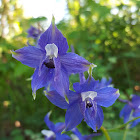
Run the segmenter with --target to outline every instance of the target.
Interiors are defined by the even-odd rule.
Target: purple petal
[[[71,139],[68,135],[64,134],[60,135],[62,134],[57,134],[56,136],[56,140],[71,140]]]
[[[134,117],[139,117],[140,115],[140,109],[136,109],[135,111],[134,109],[133,116]]]
[[[102,125],[104,117],[103,114],[102,108],[99,106],[97,106],[97,112],[95,116],[94,114],[90,108],[87,108],[85,112],[85,120],[88,125],[96,132],[97,130],[95,129],[99,129]]]
[[[85,73],[79,73],[80,83],[81,84],[83,84],[86,80],[84,74]]]
[[[41,73],[39,76],[39,68],[36,69],[32,77],[32,82],[31,82],[33,93],[37,92],[35,91],[43,87],[47,86],[47,85],[51,80],[53,78],[54,70],[52,69],[48,69],[47,67],[43,66],[42,70],[41,68]]]
[[[33,37],[31,38],[37,39],[41,33],[42,32],[38,29],[32,26],[27,30],[28,36],[29,37]]]
[[[96,90],[97,86],[98,87],[99,82],[97,79],[97,81],[93,79],[95,78],[90,77],[83,83],[83,84],[75,83],[74,82],[73,87],[76,92],[83,92],[88,91],[92,91]]]
[[[69,76],[67,72],[68,71],[64,71],[66,70],[62,68],[61,67],[59,63],[59,59],[55,59],[54,63],[55,61],[55,68],[56,66],[55,71],[55,77],[54,77],[52,85],[54,88],[60,95],[64,97],[69,91]]]
[[[49,44],[50,44],[54,43],[58,48],[58,54],[62,55],[66,53],[68,49],[68,44],[66,39],[62,34],[57,28],[55,25],[51,24],[49,28],[41,35],[38,43],[40,46],[40,48],[44,50],[46,45]]]
[[[108,80],[104,77],[103,77],[100,82],[99,87],[100,88],[101,88],[111,85],[112,79],[113,78],[109,78],[109,80]]]
[[[132,98],[132,103],[134,108],[137,109],[139,107],[140,103],[140,96],[136,95],[133,95]]]
[[[95,97],[95,101],[96,101],[98,105],[102,106],[107,107],[111,106],[116,100],[119,96],[121,94],[118,93],[118,89],[117,89],[110,87],[104,87],[106,88],[102,88],[96,91],[97,93],[97,97]]]
[[[55,105],[63,109],[67,109],[68,107],[68,103],[66,102],[64,97],[63,97],[59,94],[57,93],[59,92],[53,91],[49,91],[46,95],[46,96],[49,100],[51,102]]]
[[[91,63],[87,61],[87,60],[80,56],[74,53],[70,53],[72,52],[68,53],[64,55],[60,56],[60,59],[63,66],[68,72],[69,74],[74,73],[80,73],[84,72],[88,70]]]
[[[128,122],[129,120],[132,109],[131,106],[130,106],[127,104],[126,104],[123,109],[122,109],[120,113],[120,117],[124,117],[124,123]]]
[[[133,122],[131,126],[131,128],[136,126],[136,125],[140,123],[140,118],[134,121]]]
[[[54,132],[55,132],[55,124],[54,126],[53,121],[52,123],[49,119],[51,112],[47,113],[47,114],[44,119],[45,122],[48,127],[48,128]]]
[[[57,133],[61,133],[65,127],[65,123],[59,122],[55,124],[55,132]]]
[[[75,128],[71,130],[79,139],[80,140],[84,140],[83,136],[82,135],[77,128]]]
[[[140,109],[136,109],[133,114],[133,117],[140,117]],[[140,118],[134,121],[133,122],[131,126],[131,128],[134,127],[139,123],[140,123]]]
[[[79,92],[81,88],[80,83],[76,82],[78,83],[73,83],[73,89],[77,92]]]
[[[97,110],[96,123],[98,125],[96,125],[98,129],[101,127],[104,119],[103,111],[101,107],[99,106],[97,106]]]
[[[45,54],[45,52],[44,52],[40,49],[36,47],[32,46],[27,46],[29,47],[24,47],[15,51],[13,51],[12,56],[13,57],[19,61],[23,64],[28,66],[30,67],[37,68],[39,66],[42,59]]]
[[[80,109],[80,105],[77,103],[72,103],[74,104],[70,104],[66,112],[65,119],[66,129],[64,130],[68,131],[72,129],[81,123],[81,122],[83,118],[83,116]]]
[[[70,90],[67,94],[68,99],[70,104],[73,102],[75,102],[80,98],[80,94],[77,93]]]

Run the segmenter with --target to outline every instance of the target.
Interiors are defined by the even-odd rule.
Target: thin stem
[[[117,131],[119,129],[123,128],[130,123],[140,118],[140,117],[137,117],[133,119],[124,124],[112,129],[107,129],[107,131],[112,132],[113,131]]]
[[[106,138],[106,140],[111,140],[110,136],[109,135],[107,129],[105,129],[102,125],[100,129],[101,129],[101,130],[104,134]]]
[[[123,140],[126,140],[127,132],[129,128],[129,123],[126,127],[123,137]]]
[[[129,101],[128,100],[124,100],[120,98],[118,98],[118,102],[119,101],[123,103],[128,103]]]

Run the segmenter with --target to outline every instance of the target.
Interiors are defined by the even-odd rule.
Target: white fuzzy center
[[[50,58],[48,59],[51,59],[55,57],[57,58],[58,54],[58,48],[54,43],[52,44],[47,44],[45,47],[46,52],[46,56]]]
[[[48,138],[55,135],[55,133],[53,131],[49,130],[42,130],[41,132],[43,135],[48,137]]]
[[[85,101],[85,99],[90,98],[91,98],[92,101],[97,95],[97,92],[91,91],[86,91],[88,92],[83,92],[81,93],[82,101]]]

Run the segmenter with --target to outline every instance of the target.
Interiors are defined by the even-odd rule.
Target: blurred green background
[[[121,93],[120,98],[125,99],[129,99],[132,94],[140,95],[140,16],[140,2],[135,0],[66,0],[68,15],[59,22],[57,24],[58,29],[60,29],[63,34],[67,39],[69,46],[73,45],[76,53],[82,56],[91,62],[99,66],[93,70],[93,77],[96,79],[100,79],[104,77],[108,78],[112,76],[114,87],[119,88]],[[35,40],[27,37],[27,30],[31,25],[42,30],[46,30],[45,25],[49,23],[46,17],[30,18],[23,17],[23,7],[18,5],[18,0],[0,0],[0,140],[42,140],[43,138],[40,132],[43,129],[48,129],[44,122],[44,117],[48,111],[52,110],[51,120],[55,123],[59,121],[64,121],[65,110],[62,110],[50,103],[42,93],[42,89],[37,91],[37,97],[35,101],[32,99],[31,81],[27,80],[33,74],[34,70],[22,64],[13,58],[12,57],[10,50],[15,50],[27,46],[27,40],[31,44],[35,44]],[[107,129],[115,128],[119,125],[123,124],[123,119],[119,119],[119,113],[124,104],[117,101],[114,105],[108,108],[103,108],[104,112],[104,119],[103,126]],[[124,129],[113,132],[108,132],[113,140],[123,139],[130,140],[140,140],[140,124],[134,128],[128,130]],[[93,132],[83,121],[78,127],[83,134],[88,134]],[[70,78],[71,84],[78,81],[78,75],[72,75]],[[105,140],[105,136],[99,136],[93,139]],[[68,51],[72,51],[70,47]]]

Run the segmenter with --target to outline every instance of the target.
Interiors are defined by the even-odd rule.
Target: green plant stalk
[[[107,131],[112,132],[113,131],[117,131],[119,129],[123,128],[131,122],[132,122],[140,118],[140,117],[137,117],[133,119],[124,124],[112,129],[107,129]]]
[[[123,140],[126,140],[127,132],[129,128],[129,123],[126,127],[123,137]]]
[[[100,129],[101,129],[101,130],[104,134],[106,138],[106,140],[111,140],[110,136],[109,135],[107,129],[105,129],[102,125]]]

